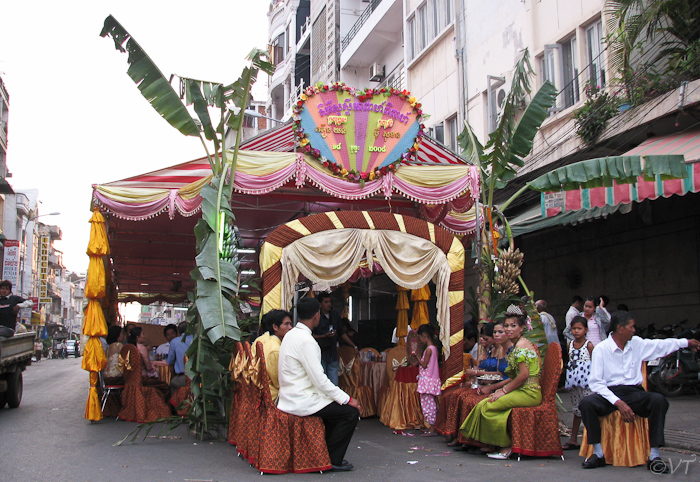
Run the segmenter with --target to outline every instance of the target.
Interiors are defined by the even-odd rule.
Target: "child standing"
[[[571,390],[571,395],[572,409],[574,416],[572,431],[570,439],[562,448],[564,450],[570,450],[579,449],[579,444],[577,442],[578,433],[581,421],[581,413],[579,409],[579,402],[586,396],[592,393],[588,386],[588,380],[590,373],[591,357],[593,349],[593,344],[585,338],[589,329],[587,319],[581,316],[575,316],[570,325],[572,335],[574,339],[570,341],[568,346],[569,360],[567,367],[566,383],[565,387]]]
[[[419,362],[419,373],[417,387],[417,391],[420,396],[421,407],[426,423],[431,427],[421,436],[436,436],[438,435],[435,429],[435,423],[437,415],[437,408],[436,397],[441,394],[441,381],[439,371],[439,355],[438,346],[440,343],[437,339],[433,327],[427,324],[419,327],[418,331],[419,339],[426,347],[421,360],[418,360],[414,352],[411,356]]]

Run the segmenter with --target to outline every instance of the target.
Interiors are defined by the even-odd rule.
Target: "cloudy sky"
[[[126,74],[127,56],[116,51],[112,40],[98,36],[105,18],[111,13],[145,50],[166,76],[173,74],[226,83],[237,79],[246,64],[245,56],[253,48],[266,48],[268,0],[204,0],[196,3],[174,0],[106,1],[0,0],[0,73],[10,95],[8,169],[14,176],[9,180],[14,189],[39,188],[40,213],[61,212],[60,216],[46,218],[46,222],[59,225],[63,231],[63,240],[57,247],[64,252],[64,263],[69,270],[87,272],[88,259],[85,253],[89,235],[91,185],[117,180],[190,160],[204,155],[200,140],[183,136],[158,116]],[[254,95],[256,99],[265,99],[265,77],[260,76]]]

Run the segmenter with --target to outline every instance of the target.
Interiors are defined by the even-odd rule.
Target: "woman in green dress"
[[[523,331],[531,327],[529,320],[518,306],[512,305],[508,308],[504,321],[505,332],[512,342],[514,348],[507,357],[508,365],[505,373],[511,378],[494,384],[491,395],[477,404],[464,421],[460,428],[465,437],[495,447],[494,452],[487,454],[490,458],[506,460],[511,454],[511,439],[507,432],[507,424],[512,408],[519,407],[536,406],[540,404],[542,398],[539,380],[540,368],[540,358],[537,348],[529,341],[522,337]]]

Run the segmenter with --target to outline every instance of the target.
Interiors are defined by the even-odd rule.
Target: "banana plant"
[[[497,261],[499,254],[496,220],[504,218],[500,210],[494,208],[494,194],[516,176],[518,168],[524,166],[524,159],[531,151],[534,138],[554,103],[558,92],[552,82],[546,81],[532,97],[526,107],[522,107],[532,91],[531,84],[532,68],[528,51],[524,50],[513,71],[513,79],[499,116],[497,127],[489,136],[486,146],[481,145],[469,124],[465,122],[465,128],[458,138],[465,157],[474,164],[480,166],[481,174],[481,202],[487,223],[477,239],[478,265],[480,283],[477,293],[480,321],[493,320],[500,318],[510,302],[517,302],[517,296],[510,292],[494,289],[494,284],[498,276]],[[544,333],[539,323],[535,325],[536,329],[528,335],[541,344]],[[537,318],[534,306],[528,306],[528,312],[532,317]]]
[[[244,113],[249,101],[251,88],[260,70],[269,74],[275,72],[266,51],[253,49],[248,56],[251,65],[245,67],[239,79],[230,84],[179,77],[179,93],[171,86],[175,75],[167,79],[137,42],[111,14],[106,18],[100,36],[111,37],[117,50],[128,55],[127,73],[156,112],[183,135],[200,138],[212,171],[212,181],[202,189],[202,217],[194,228],[196,239],[196,268],[190,273],[196,284],[196,291],[191,296],[192,306],[188,315],[191,322],[189,332],[195,336],[187,354],[186,372],[191,381],[191,387],[194,398],[188,418],[192,426],[201,438],[225,426],[227,401],[229,394],[227,369],[233,344],[242,337],[236,313],[240,313],[238,242],[235,225],[235,217],[230,205]],[[236,132],[234,146],[226,146],[226,131],[229,128]],[[191,116],[189,105],[197,118]]]

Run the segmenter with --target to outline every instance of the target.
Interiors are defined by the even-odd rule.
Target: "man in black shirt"
[[[10,337],[14,335],[15,331],[17,316],[21,306],[27,301],[19,296],[11,295],[12,288],[12,284],[9,280],[0,281],[0,336]]]
[[[313,331],[313,336],[316,340],[321,348],[322,363],[326,376],[330,379],[333,384],[338,385],[338,355],[337,348],[338,340],[343,334],[343,328],[339,314],[332,309],[332,301],[330,293],[322,292],[315,295],[320,305],[320,318],[319,325]]]

